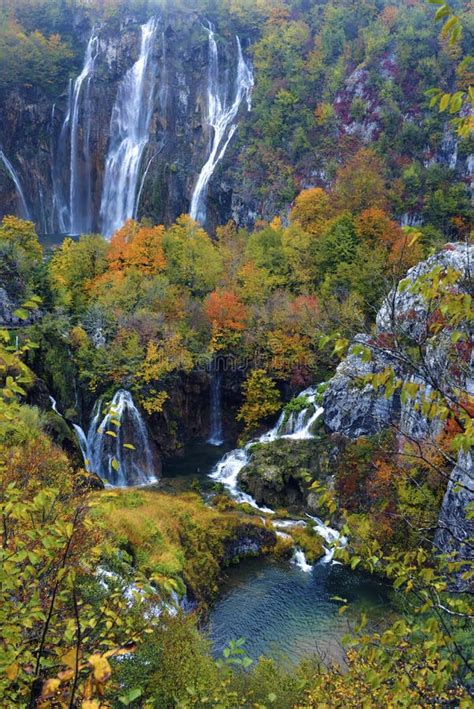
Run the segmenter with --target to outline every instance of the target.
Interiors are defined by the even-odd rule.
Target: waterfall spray
[[[145,423],[129,392],[120,388],[115,394],[107,411],[103,416],[101,399],[97,401],[93,409],[87,435],[79,425],[73,424],[83,456],[86,470],[97,474],[106,482],[113,486],[122,487],[151,484],[157,481],[157,462]]]

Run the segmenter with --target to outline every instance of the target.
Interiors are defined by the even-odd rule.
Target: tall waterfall
[[[53,184],[54,192],[53,199],[58,223],[60,230],[71,234],[91,233],[93,225],[90,146],[92,115],[90,100],[90,85],[95,69],[100,47],[97,29],[93,27],[86,49],[82,71],[70,85],[69,90],[68,110],[61,129],[55,167],[53,167]],[[62,160],[66,160],[68,138],[69,140],[69,192],[66,198],[62,191],[61,178],[58,172]]]
[[[114,486],[123,487],[127,486],[149,484],[157,481],[156,468],[157,459],[153,451],[146,425],[129,392],[121,388],[115,393],[108,411],[102,416],[101,400],[97,401],[94,407],[87,436],[79,426],[74,426],[85,462],[86,469],[97,474],[105,481]],[[134,449],[129,448],[130,443]]]
[[[155,67],[152,57],[157,27],[157,19],[153,16],[149,21],[141,26],[141,41],[139,58],[126,74],[120,83],[111,116],[109,146],[105,167],[105,173],[101,204],[102,231],[106,236],[110,236],[134,215],[138,180],[142,156],[148,140],[150,122],[153,110]]]
[[[211,374],[210,401],[210,435],[207,442],[215,446],[220,446],[223,442],[222,405],[221,407],[222,374],[215,365]]]
[[[256,439],[252,440],[243,447],[229,452],[218,462],[210,477],[226,486],[234,497],[239,500],[257,506],[252,497],[238,489],[238,477],[240,472],[250,459],[250,447],[256,443],[268,443],[280,438],[288,438],[300,440],[308,439],[313,437],[312,428],[323,412],[322,408],[316,404],[316,388],[310,387],[302,392],[298,397],[304,397],[307,401],[307,406],[298,413],[292,413],[287,417],[283,411],[274,427]],[[266,507],[262,511],[269,511]]]
[[[3,163],[7,172],[12,180],[15,186],[22,217],[26,219],[30,220],[30,215],[20,180],[13,166],[4,153],[3,150],[0,150],[0,159]]]
[[[213,26],[209,25],[207,29],[208,35],[209,59],[207,96],[208,100],[208,113],[206,121],[212,132],[209,147],[209,154],[207,160],[202,168],[195,185],[191,200],[190,216],[203,225],[206,220],[206,201],[208,185],[217,164],[223,157],[230,141],[237,128],[236,118],[242,101],[246,98],[248,111],[251,107],[250,100],[254,82],[251,68],[244,60],[239,39],[236,35],[237,55],[237,67],[233,97],[228,96],[231,92],[226,75],[224,83],[219,81],[219,62],[218,51]]]

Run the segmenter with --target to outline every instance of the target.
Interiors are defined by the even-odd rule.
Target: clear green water
[[[317,655],[326,663],[332,661],[342,663],[344,658],[341,640],[358,623],[362,609],[367,613],[370,627],[374,628],[386,619],[390,606],[387,589],[381,582],[350,571],[338,564],[316,564],[311,573],[303,572],[293,564],[259,559],[250,559],[230,568],[219,598],[211,612],[208,630],[217,656],[231,639],[246,638],[246,653],[254,660],[263,655],[275,658],[287,665],[292,665],[302,659]],[[350,601],[349,611],[339,615],[340,602],[330,600],[332,596],[342,596]]]

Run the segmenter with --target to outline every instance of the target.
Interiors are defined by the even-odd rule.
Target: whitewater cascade
[[[237,55],[237,65],[235,82],[232,95],[226,73],[224,83],[219,81],[219,60],[213,25],[207,27],[209,56],[207,98],[208,108],[206,122],[211,131],[211,137],[209,143],[209,154],[207,160],[202,168],[195,185],[191,199],[190,216],[203,225],[206,220],[206,200],[208,184],[217,164],[223,157],[230,141],[237,128],[236,118],[242,101],[246,99],[248,110],[251,110],[251,94],[254,83],[253,74],[251,68],[244,60],[239,37],[236,35]]]
[[[101,204],[102,233],[109,237],[129,219],[135,216],[136,193],[142,156],[148,141],[150,123],[153,107],[156,67],[152,58],[157,28],[157,18],[153,17],[141,27],[141,40],[139,57],[133,66],[129,69],[120,83],[112,112],[110,124],[108,154],[106,159],[104,180]]]
[[[53,203],[59,227],[61,231],[74,235],[91,232],[93,227],[90,145],[92,114],[90,99],[90,85],[95,69],[95,64],[98,57],[100,48],[97,28],[93,27],[86,49],[82,71],[75,80],[70,82],[68,108],[60,133],[57,160],[58,164],[53,171]],[[57,172],[62,160],[66,160],[67,146],[69,138],[69,192],[66,200],[61,188],[61,177]]]
[[[210,399],[210,435],[207,441],[210,444],[214,446],[220,446],[223,442],[222,406],[221,405],[222,374],[215,366],[211,374]]]
[[[297,413],[293,412],[288,416],[283,411],[273,428],[256,439],[252,440],[243,447],[230,451],[219,461],[210,475],[210,477],[226,486],[234,497],[241,502],[246,502],[259,509],[266,512],[273,512],[267,508],[259,508],[251,496],[239,490],[238,485],[238,476],[240,472],[250,459],[250,448],[256,443],[268,443],[280,438],[287,438],[299,440],[309,439],[313,437],[312,428],[323,412],[322,408],[316,404],[316,388],[310,387],[302,392],[298,398],[303,397],[307,400],[307,406]]]
[[[317,387],[310,387],[299,394],[298,398],[305,398],[307,405],[298,412],[292,412],[288,415],[283,412],[273,428],[256,439],[249,442],[243,447],[229,452],[219,461],[210,475],[210,477],[226,486],[234,498],[239,502],[244,502],[265,513],[274,514],[274,511],[266,507],[259,507],[255,501],[250,495],[239,490],[238,483],[239,472],[250,462],[250,449],[256,443],[269,443],[280,438],[299,440],[309,439],[313,437],[313,426],[322,414],[324,409],[317,404]],[[334,549],[332,545],[337,541],[341,544],[345,544],[345,539],[340,537],[339,531],[325,525],[319,518],[307,514],[314,529],[329,544],[325,549],[325,554],[320,562],[329,563],[333,562]],[[306,526],[307,522],[303,520],[283,520],[273,519],[272,524],[279,536],[287,536],[282,530],[296,526]],[[304,553],[300,548],[296,547],[291,561],[305,573],[311,572],[313,567],[307,563]]]
[[[96,474],[112,486],[123,487],[149,484],[157,482],[155,461],[146,425],[128,390],[120,389],[115,393],[108,411],[102,416],[102,403],[99,399],[94,406],[87,435],[79,425],[73,424],[81,449],[87,470]],[[127,448],[125,444],[132,444],[134,449]],[[113,421],[119,421],[118,427]],[[109,436],[108,431],[115,433]]]
[[[19,203],[21,210],[21,214],[23,218],[30,220],[30,214],[27,205],[24,193],[18,176],[11,163],[6,156],[2,150],[0,150],[0,159],[3,163],[7,172],[12,180],[15,186]]]

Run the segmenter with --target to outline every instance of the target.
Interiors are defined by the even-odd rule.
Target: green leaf
[[[451,94],[445,93],[441,98],[440,102],[439,109],[440,112],[444,112],[447,108],[449,104],[451,98]]]
[[[437,21],[449,15],[451,11],[450,10],[449,6],[445,4],[444,4],[436,11],[435,16],[435,20]]]

